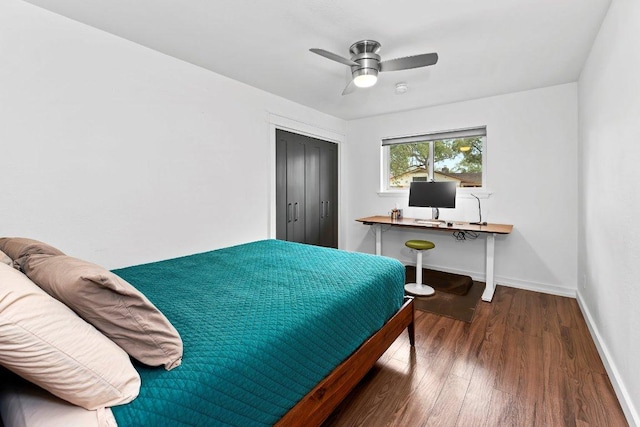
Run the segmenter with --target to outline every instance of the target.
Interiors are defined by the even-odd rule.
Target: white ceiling
[[[372,0],[367,2],[343,0],[288,0],[266,1],[231,0],[27,0],[36,5],[226,76],[340,118],[351,119],[543,87],[576,81],[611,0]],[[347,82],[348,67],[309,52],[309,47],[322,48],[349,58],[348,47],[361,39],[373,39],[383,44],[380,53],[382,60],[423,53],[438,52],[440,61],[432,67],[382,73],[376,86],[345,96],[340,95]],[[394,88],[397,82],[406,82],[410,89],[403,95],[395,95]]]

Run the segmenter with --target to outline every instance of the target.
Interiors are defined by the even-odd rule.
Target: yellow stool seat
[[[411,295],[420,296],[430,296],[436,292],[431,286],[423,285],[422,280],[422,257],[423,251],[429,250],[434,248],[435,244],[432,242],[424,240],[409,240],[405,242],[405,246],[414,250],[417,252],[416,275],[416,283],[405,284],[405,291]]]
[[[405,246],[406,246],[412,249],[421,250],[426,250],[433,249],[436,245],[432,242],[424,240],[407,240],[409,241],[405,242]]]

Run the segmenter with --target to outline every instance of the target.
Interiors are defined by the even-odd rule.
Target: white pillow
[[[4,252],[0,251],[0,264],[12,265],[13,264],[13,260],[7,255]]]
[[[0,364],[17,374],[57,396],[74,404],[90,410],[127,403],[134,399],[139,393],[140,379],[128,356],[123,350],[78,316],[65,305],[51,297],[20,272],[4,264],[0,264]]]

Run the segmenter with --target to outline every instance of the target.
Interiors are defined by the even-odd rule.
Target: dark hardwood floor
[[[492,303],[480,302],[471,324],[423,312],[416,312],[416,346],[411,350],[406,333],[402,334],[357,387],[329,418],[323,426],[542,426],[606,426],[611,427],[628,425],[575,299],[556,296],[498,286]]]

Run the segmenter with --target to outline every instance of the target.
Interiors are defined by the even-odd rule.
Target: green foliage
[[[482,137],[465,138],[442,140],[434,141],[434,154],[436,169],[439,170],[438,164],[447,160],[456,160],[457,164],[449,171],[458,173],[477,172],[482,172]],[[470,148],[465,151],[466,147]]]
[[[435,169],[458,173],[471,172],[482,172],[482,137],[477,137],[464,138],[433,141],[434,161]],[[392,182],[394,177],[399,177],[405,173],[422,169],[424,173],[428,171],[428,165],[430,146],[430,142],[419,142],[406,144],[391,145],[389,149],[390,161],[390,175]]]
[[[426,171],[428,166],[429,152],[429,142],[423,143],[400,144],[390,146],[390,174],[391,178],[399,176],[409,171],[417,169],[423,169]]]

